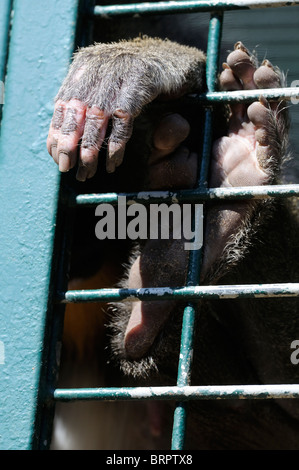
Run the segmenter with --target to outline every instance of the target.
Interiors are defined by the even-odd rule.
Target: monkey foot
[[[230,116],[228,130],[228,135],[219,139],[214,143],[212,155],[211,168],[210,187],[236,187],[272,184],[278,176],[282,159],[285,151],[284,147],[287,131],[287,119],[283,101],[270,103],[261,95],[260,100],[249,105],[245,103],[235,103],[230,106]],[[231,266],[232,259],[237,261],[236,256],[229,256],[229,252],[243,256],[240,240],[251,224],[250,219],[256,207],[255,202],[250,201],[224,203],[217,203],[209,209],[206,220],[204,256],[202,271],[202,281],[207,275],[210,281],[218,276]],[[223,70],[220,76],[220,87],[226,91],[273,88],[281,87],[283,78],[279,70],[266,60],[259,66],[254,58],[242,44],[238,41],[233,52],[228,55],[227,62],[223,64]]]
[[[269,103],[261,96],[258,102],[254,102],[248,106],[244,103],[231,104],[231,115],[229,123],[228,135],[215,142],[213,151],[211,187],[224,186],[244,186],[265,184],[269,183],[276,167],[275,160],[279,160],[281,156],[281,146],[279,136],[284,123],[282,105],[275,103]],[[227,56],[227,62],[222,65],[224,69],[220,77],[220,86],[224,91],[269,88],[281,87],[282,76],[278,69],[273,67],[268,60],[264,61],[261,66],[257,67],[255,60],[249,53],[242,43],[238,42],[235,46],[235,50]]]

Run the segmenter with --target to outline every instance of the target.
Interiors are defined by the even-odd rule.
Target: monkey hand
[[[111,121],[111,130],[107,146],[106,170],[111,173],[122,163],[126,144],[132,133],[134,118],[139,115],[143,107],[161,95],[165,95],[169,98],[177,98],[185,93],[201,90],[204,72],[205,58],[203,53],[197,49],[178,45],[166,40],[146,38],[138,38],[134,40],[108,44],[98,44],[82,49],[77,53],[66,78],[56,98],[56,102],[46,147],[62,172],[68,171],[78,163],[77,179],[83,181],[95,175],[97,169],[98,153],[106,137],[109,121]]]

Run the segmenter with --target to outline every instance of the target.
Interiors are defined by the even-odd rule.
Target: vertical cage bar
[[[177,386],[181,386],[190,385],[195,321],[195,307],[194,303],[189,303],[184,311],[182,327],[181,344],[178,372]],[[209,31],[207,51],[207,66],[206,70],[208,91],[215,91],[217,76],[219,52],[221,39],[223,14],[219,13],[211,15],[209,27]],[[182,402],[177,404],[174,414],[172,441],[172,450],[183,450],[185,441],[187,416],[187,402]],[[208,171],[211,148],[212,120],[212,110],[206,109],[204,139],[202,153],[202,160],[199,179],[199,187],[207,186]],[[189,286],[198,284],[200,272],[202,249],[190,251],[189,270],[187,284]],[[194,226],[196,230],[201,230],[202,214],[199,208],[195,214]]]

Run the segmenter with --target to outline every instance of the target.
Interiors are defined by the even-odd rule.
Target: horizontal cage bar
[[[264,8],[290,6],[294,6],[299,5],[299,1],[291,2],[282,2],[278,0],[270,1],[265,0],[255,1],[246,0],[234,1],[219,1],[215,0],[199,1],[164,1],[152,3],[148,2],[131,4],[100,6],[96,6],[90,11],[90,15],[99,16],[106,18],[113,16],[140,15],[155,14],[172,14],[198,12],[219,11],[234,10],[260,8]]]
[[[299,398],[299,384],[271,384],[269,385],[239,385],[217,386],[182,386],[132,387],[110,388],[88,388],[66,389],[55,389],[52,398],[58,401],[89,400],[107,400],[111,401],[120,400],[179,400],[183,401],[205,399],[286,399]]]
[[[249,102],[257,100],[262,96],[270,101],[273,100],[285,99],[287,100],[296,99],[296,102],[299,98],[299,87],[282,87],[280,88],[258,89],[245,90],[227,91],[208,92],[197,95],[191,95],[191,98],[198,101],[203,104],[209,104],[217,102]]]
[[[299,283],[281,283],[277,284],[258,284],[236,285],[202,286],[193,286],[174,288],[165,287],[132,289],[117,289],[109,288],[85,290],[69,290],[64,293],[58,293],[58,301],[62,303],[89,302],[115,302],[125,300],[131,301],[136,299],[149,300],[166,300],[175,298],[181,300],[218,299],[249,298],[267,298],[290,297],[295,297],[299,296]]]
[[[250,186],[227,188],[195,189],[175,191],[146,191],[131,193],[104,193],[84,194],[70,197],[70,204],[85,205],[96,205],[105,203],[113,205],[117,205],[119,196],[125,196],[127,205],[134,203],[148,204],[158,202],[172,203],[187,202],[199,203],[209,200],[215,200],[219,199],[223,200],[246,199],[260,199],[277,197],[281,198],[288,197],[299,196],[299,184],[287,184],[283,185]]]

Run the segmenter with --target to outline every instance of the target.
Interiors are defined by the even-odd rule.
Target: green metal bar
[[[148,300],[169,300],[175,298],[179,300],[219,299],[244,298],[295,297],[299,295],[299,283],[280,283],[278,284],[255,284],[204,286],[192,286],[173,288],[166,287],[154,288],[126,289],[108,288],[84,290],[70,290],[64,293],[59,294],[57,301],[63,303],[107,302],[119,302],[126,299],[131,301],[135,299]]]
[[[132,202],[147,204],[162,202],[171,204],[174,203],[198,203],[213,200],[259,199],[274,198],[283,198],[299,196],[299,184],[288,184],[284,185],[247,186],[245,187],[220,188],[204,189],[200,188],[192,190],[168,191],[156,191],[128,193],[117,193],[87,194],[79,195],[70,201],[70,204],[87,205],[96,205],[105,203],[113,205],[117,205],[118,201],[118,196],[123,196],[127,197],[127,205],[134,203]]]
[[[47,153],[45,143],[53,109],[53,99],[66,72],[73,49],[74,29],[76,22],[77,0],[51,0],[15,0],[7,69],[5,103],[3,108],[2,129],[0,145],[0,264],[1,268],[0,287],[0,340],[3,352],[0,365],[0,448],[4,450],[32,449],[39,402],[39,388],[44,364],[43,359],[44,342],[47,338],[48,297],[51,284],[51,266],[55,234],[55,227],[60,178],[58,170]]]
[[[255,1],[246,0],[236,1],[221,1],[213,0],[201,1],[186,1],[182,0],[180,1],[170,2],[164,1],[152,3],[142,3],[119,5],[95,6],[94,8],[90,13],[96,16],[100,16],[104,18],[132,15],[172,14],[196,12],[218,11],[247,9],[292,6],[299,5],[299,1],[293,2],[282,2],[278,0],[270,1],[265,0]]]
[[[56,389],[53,393],[53,398],[58,401],[89,400],[105,400],[109,401],[122,400],[127,401],[150,400],[173,400],[178,399],[185,402],[191,400],[220,399],[290,399],[299,398],[299,384],[272,384],[270,385],[257,385],[215,386],[178,386],[144,387],[98,388]]]
[[[182,326],[181,342],[178,369],[177,386],[183,386],[190,385],[192,360],[193,354],[193,343],[195,328],[196,305],[190,302],[184,310]],[[206,78],[208,91],[214,92],[217,85],[217,78],[220,46],[222,30],[223,13],[213,13],[210,18],[207,51]],[[212,142],[212,111],[208,108],[205,113],[205,124],[202,157],[198,184],[203,190],[207,185],[209,164]],[[176,450],[182,450],[184,446],[186,430],[187,416],[187,408],[186,403],[182,402],[177,404],[174,415],[171,449]],[[190,251],[187,281],[187,287],[197,285],[199,282],[202,254],[202,249]],[[195,216],[194,225],[197,231],[201,229],[202,219],[202,215],[198,207]]]
[[[203,94],[195,95],[191,95],[195,101],[197,101],[203,104],[208,104],[221,102],[225,103],[232,102],[251,102],[256,101],[262,96],[270,101],[274,100],[276,101],[280,99],[291,100],[293,97],[298,99],[299,93],[298,87],[283,87],[281,88],[257,89],[249,90],[227,91],[228,92],[220,91],[208,92]]]

